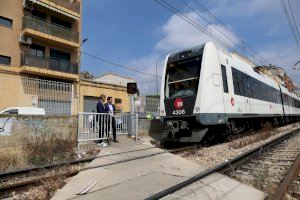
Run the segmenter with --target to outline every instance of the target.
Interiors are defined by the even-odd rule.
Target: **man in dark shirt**
[[[102,118],[100,115],[97,116],[97,120],[99,124],[99,138],[103,138],[105,133],[105,127],[104,127],[106,120],[104,120],[105,118],[105,116],[102,116]],[[105,109],[105,106],[104,105],[106,96],[103,94],[101,94],[99,100],[97,104],[97,113],[107,113]],[[99,140],[100,145],[102,142],[102,140]]]
[[[107,103],[105,105],[105,111],[111,116],[112,122],[110,123],[112,123],[113,139],[114,142],[119,142],[116,139],[116,124],[114,116],[114,114],[116,110],[115,105],[111,102],[113,102],[113,98],[112,97],[108,97],[107,99]],[[110,131],[110,128],[107,130]]]

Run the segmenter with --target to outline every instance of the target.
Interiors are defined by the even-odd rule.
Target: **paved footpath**
[[[105,148],[100,152],[99,157],[87,165],[88,169],[71,178],[67,184],[54,195],[53,200],[73,199],[96,200],[100,199],[103,200],[117,199],[128,200],[143,199],[157,192],[167,188],[207,169],[185,159],[167,152],[161,149],[137,143],[130,139],[126,138],[120,138],[120,143],[114,143],[110,146]],[[198,200],[228,199],[233,200],[248,200],[265,199],[266,195],[262,192],[250,186],[243,184],[218,173],[215,173],[199,181],[164,198],[165,200],[175,199]]]

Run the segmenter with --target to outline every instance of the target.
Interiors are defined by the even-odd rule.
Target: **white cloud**
[[[164,54],[160,55],[155,53],[148,56],[141,58],[132,60],[130,63],[131,66],[135,66],[139,68],[138,69],[143,71],[144,72],[149,74],[156,75],[156,65],[157,67],[157,75],[161,77],[162,71],[162,65],[164,58]],[[140,91],[143,95],[146,94],[156,94],[157,84],[156,77],[140,74],[140,75],[136,77],[136,79],[138,83],[138,87]],[[160,92],[160,87],[161,79],[162,78],[158,77],[158,92]]]
[[[165,36],[156,44],[155,48],[159,51],[170,51],[176,49],[183,49],[202,44],[209,41],[214,41],[211,37],[204,33],[199,30],[176,15],[172,15],[172,16],[167,22],[161,29]],[[204,29],[206,29],[214,35],[227,43],[230,47],[234,47],[238,42],[238,38],[231,33],[223,26],[219,24],[205,24],[205,21],[198,15],[194,13],[187,13],[186,15],[191,19],[196,22],[205,27]]]
[[[261,51],[261,55],[271,62],[271,64],[274,64],[281,67],[286,70],[287,74],[291,77],[298,86],[300,86],[300,70],[294,70],[293,67],[296,63],[296,62],[300,60],[300,56],[299,49],[283,42],[275,42],[267,46]]]
[[[241,35],[244,34],[252,40],[246,42],[249,44],[257,44],[252,46],[265,58],[273,64],[283,67],[292,78],[300,87],[300,70],[296,72],[292,70],[292,66],[300,59],[299,52],[295,47],[288,28],[286,20],[279,2],[275,2],[272,0],[254,0],[250,1],[246,0],[237,1],[225,0],[218,0],[211,3],[210,8],[222,19],[238,28],[243,29]],[[163,53],[170,52],[176,50],[192,47],[210,41],[214,41],[210,37],[186,22],[176,15],[172,15],[164,25],[159,29],[163,34],[162,39],[157,42],[153,48],[153,52],[148,56],[139,59],[135,59],[130,62],[131,65],[136,66],[148,73],[155,74],[156,60]],[[203,26],[210,30],[224,41],[230,45],[233,49],[239,41],[237,37],[226,29],[223,25],[216,23],[209,25],[203,21],[202,17],[207,17],[207,13],[199,11],[201,17],[195,13],[185,13],[191,18],[195,20]],[[151,94],[156,93],[156,84],[155,77],[141,75],[137,79],[140,89],[143,94]],[[159,62],[158,67],[159,74],[161,74],[163,66],[163,62]],[[295,13],[295,17],[300,16],[300,13]],[[299,2],[296,6],[300,7]],[[270,41],[272,37],[273,42]]]

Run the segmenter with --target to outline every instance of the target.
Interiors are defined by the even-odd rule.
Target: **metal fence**
[[[55,81],[33,78],[17,76],[9,75],[2,75],[0,78],[0,89],[1,93],[0,98],[0,110],[2,110],[11,107],[35,107],[44,108],[47,114],[59,114],[70,115],[72,111],[73,101],[74,92],[73,85],[70,83]]]
[[[51,23],[35,17],[27,15],[26,14],[23,18],[23,29],[27,28],[31,29],[47,34],[58,37],[74,42],[79,42],[79,33],[78,31],[74,31],[65,27],[55,24]]]
[[[116,129],[116,133],[120,135],[124,134],[131,135],[135,135],[137,139],[138,135],[138,115],[136,114],[125,113],[121,113],[116,115],[115,114]]]
[[[145,112],[158,113],[160,101],[160,97],[158,96],[159,97],[146,96],[145,99]]]
[[[112,128],[112,121],[111,116],[107,114],[95,113],[79,113],[78,116],[78,142],[94,140],[99,140],[108,139],[109,135],[111,135],[112,131],[111,126]]]
[[[88,141],[92,141],[108,139],[112,134],[112,118],[109,114],[103,113],[91,113],[83,112],[78,114],[78,142]],[[135,114],[119,114],[114,116],[116,125],[116,133],[119,135],[125,134],[128,135],[133,135],[138,136],[138,116]]]

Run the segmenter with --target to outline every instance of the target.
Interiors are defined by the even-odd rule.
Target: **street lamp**
[[[84,38],[79,46],[79,49],[81,47],[83,43],[85,43],[88,39],[89,38]]]
[[[89,38],[84,38],[80,44],[78,48],[77,60],[78,62],[78,75],[80,76],[81,63],[80,60],[81,62],[81,47],[88,39]],[[80,77],[79,77],[77,89],[76,92],[77,90],[77,95],[76,95],[78,99],[77,108],[77,112],[79,112],[80,106],[80,96],[79,91]]]
[[[80,44],[78,48],[78,54],[77,58],[78,62],[78,74],[80,73],[80,69],[81,61],[80,63],[81,59],[81,47],[87,40],[88,42],[88,38],[84,38]]]
[[[294,70],[300,70],[296,68],[296,65],[300,64],[300,60],[293,66]]]

